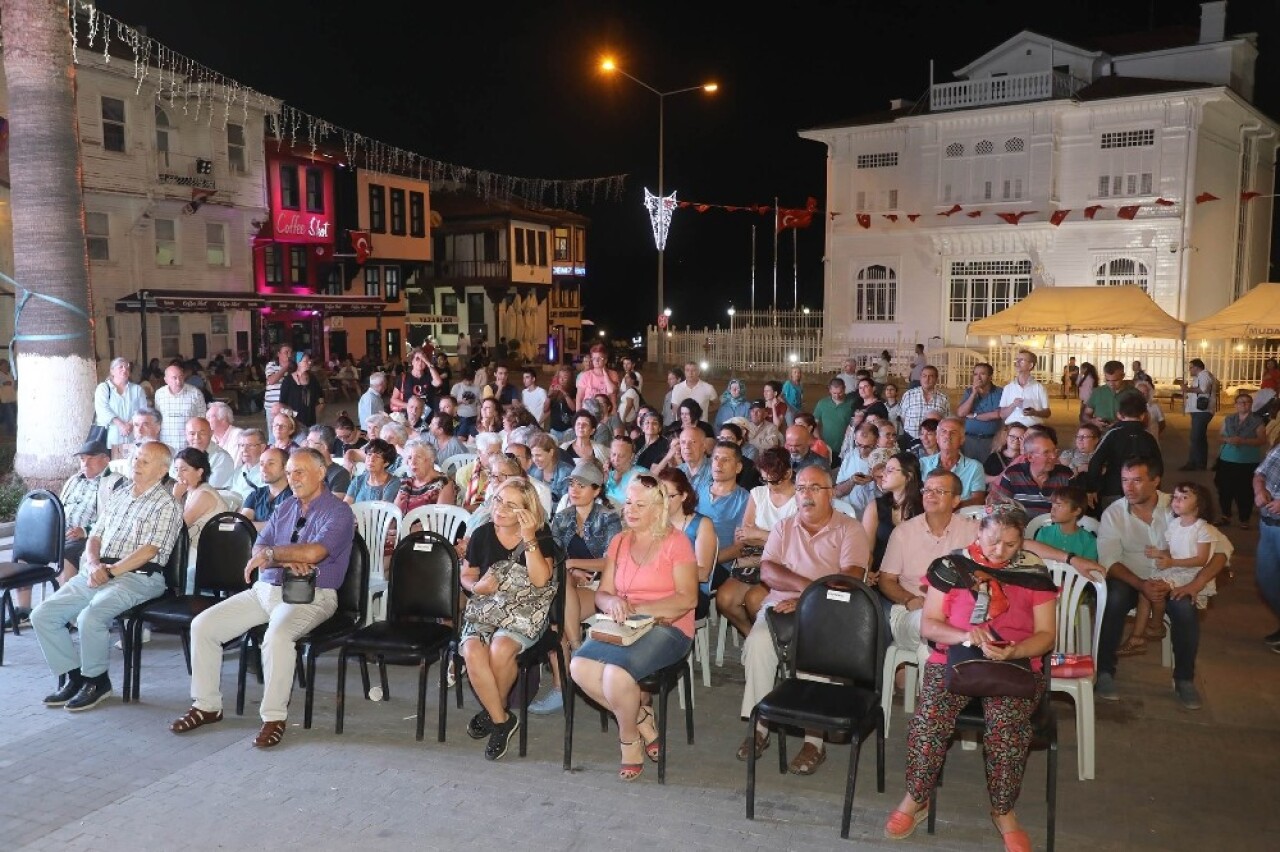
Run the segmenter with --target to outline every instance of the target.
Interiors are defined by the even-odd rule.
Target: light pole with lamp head
[[[606,57],[601,61],[600,69],[607,73],[618,73],[657,96],[659,105],[658,160],[658,203],[661,204],[664,197],[665,135],[665,100],[668,96],[697,91],[712,93],[718,91],[718,84],[712,82],[663,92],[618,67],[614,59]],[[658,252],[657,275],[657,306],[660,312],[664,307],[664,261],[665,239],[657,245]],[[660,330],[657,358],[659,372],[665,372],[662,336]]]

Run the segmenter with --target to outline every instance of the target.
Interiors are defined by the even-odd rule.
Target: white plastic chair
[[[987,513],[986,507],[982,505],[976,506],[966,506],[959,509],[958,514],[963,517],[978,519],[983,518]]]
[[[1048,512],[1029,520],[1025,530],[1024,537],[1028,539],[1034,539],[1036,532],[1053,522]],[[1095,534],[1099,533],[1100,525],[1098,520],[1090,516],[1082,516],[1077,521],[1078,526]]]
[[[853,506],[845,500],[837,498],[832,500],[832,508],[849,517],[856,519],[858,518]]]
[[[354,503],[351,507],[356,519],[357,530],[366,544],[370,555],[368,618],[368,624],[385,617],[381,607],[388,584],[383,566],[386,541],[393,524],[400,530],[406,529],[401,520],[402,513],[393,503],[385,501],[362,501]]]
[[[472,515],[461,507],[445,504],[430,504],[415,508],[404,514],[400,522],[400,529],[404,535],[411,531],[415,523],[420,523],[423,529],[439,533],[451,542],[455,542],[459,537],[458,529],[468,522]]]
[[[921,655],[917,650],[904,648],[892,642],[887,647],[884,661],[882,695],[882,709],[884,717],[884,732],[887,739],[889,734],[894,691],[893,687],[898,667],[904,665],[915,668],[915,672],[907,671],[904,686],[903,710],[908,714],[914,714],[916,695],[922,686],[923,674],[923,667],[920,663]]]
[[[243,507],[244,497],[237,492],[227,489],[219,489],[217,492],[227,505],[227,511],[238,512]]]
[[[452,481],[454,479],[458,469],[478,460],[478,454],[472,453],[462,453],[451,456],[442,463],[441,470]]]
[[[1081,624],[1077,617],[1082,608],[1082,595],[1091,585],[1097,596],[1096,608],[1099,613],[1105,610],[1107,590],[1105,581],[1090,580],[1063,562],[1046,561],[1050,572],[1059,589],[1055,651],[1064,654],[1082,653]],[[1069,678],[1051,677],[1049,690],[1069,694],[1075,706],[1078,772],[1081,781],[1095,778],[1095,747],[1094,676]],[[1091,648],[1096,648],[1102,620],[1098,618],[1088,641]]]
[[[108,465],[108,470],[112,473],[122,476],[128,477],[130,474],[130,460],[125,458],[111,460]]]

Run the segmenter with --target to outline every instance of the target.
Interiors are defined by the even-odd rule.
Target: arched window
[[[171,135],[173,129],[166,113],[158,104],[155,108],[156,140],[156,147],[159,166],[170,167]]]
[[[1097,286],[1139,286],[1144,293],[1149,293],[1149,272],[1147,264],[1132,258],[1118,257],[1104,260],[1097,264],[1095,278]]]
[[[962,157],[965,152],[965,147],[962,143],[955,142],[948,144],[945,150],[946,157],[955,158]]]
[[[1024,151],[1024,141],[1022,138],[1014,137],[1006,140],[1004,147],[1006,153],[1016,153]]]
[[[855,321],[868,322],[896,322],[897,286],[896,271],[890,267],[878,264],[865,267],[858,271],[855,282]]]
[[[975,153],[979,155],[984,155],[992,153],[993,149],[993,143],[989,140],[980,140],[975,146]]]

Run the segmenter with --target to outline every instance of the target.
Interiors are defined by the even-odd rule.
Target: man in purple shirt
[[[246,581],[260,568],[258,579],[251,588],[197,615],[191,626],[192,708],[169,726],[174,733],[183,733],[223,719],[220,674],[223,645],[256,625],[268,624],[261,646],[265,685],[260,710],[263,725],[253,745],[270,749],[282,740],[286,726],[287,708],[295,673],[296,641],[336,612],[337,590],[344,580],[355,532],[353,510],[325,487],[325,462],[317,451],[307,448],[294,451],[285,468],[293,495],[278,508],[258,536],[251,558],[245,568]],[[282,602],[282,583],[286,572],[301,575],[316,571],[315,598],[310,604],[290,604]]]

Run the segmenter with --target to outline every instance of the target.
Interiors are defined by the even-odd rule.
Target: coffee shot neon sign
[[[295,212],[284,211],[277,214],[274,226],[274,233],[277,237],[284,236],[309,237],[318,240],[329,240],[331,224],[326,217],[314,215],[305,216]]]

